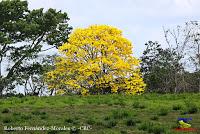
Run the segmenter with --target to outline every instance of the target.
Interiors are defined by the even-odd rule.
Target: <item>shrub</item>
[[[98,126],[104,126],[104,123],[101,121],[96,121],[95,125],[96,124]]]
[[[130,115],[128,111],[120,110],[116,110],[112,112],[112,115],[114,119],[120,119],[128,117]]]
[[[138,119],[134,119],[136,123],[140,123],[142,122]]]
[[[197,106],[190,106],[188,109],[188,113],[191,114],[197,113],[198,111],[198,110]]]
[[[92,125],[94,125],[96,123],[94,118],[90,118],[87,120],[87,124]]]
[[[65,123],[69,123],[75,125],[77,125],[81,122],[78,120],[79,119],[75,117],[74,119],[70,118],[65,119],[64,121]]]
[[[32,118],[32,116],[30,115],[26,115],[22,114],[21,117],[21,119],[28,120]]]
[[[126,122],[126,125],[129,126],[135,126],[136,125],[136,121],[132,119],[128,119]]]
[[[193,114],[198,112],[198,108],[196,104],[194,103],[188,103],[187,106],[187,111],[189,114]]]
[[[140,104],[139,108],[142,109],[144,109],[146,106],[144,104]]]
[[[29,102],[30,105],[33,105],[37,102],[34,100]]]
[[[179,125],[178,120],[177,123],[172,124],[171,127],[173,129],[177,128]]]
[[[114,106],[115,105],[125,106],[127,104],[123,101],[117,101],[119,102],[114,102]]]
[[[136,108],[144,109],[145,107],[145,105],[140,103],[140,102],[137,101],[133,103],[133,107]]]
[[[186,108],[180,112],[182,113],[180,114],[193,114],[198,112],[198,108],[196,104],[192,102],[188,101],[185,102]]]
[[[70,134],[79,134],[80,133],[80,129],[78,129],[74,127],[70,129]]]
[[[36,111],[38,110],[30,112],[34,115],[40,115],[40,111]]]
[[[112,118],[109,116],[107,116],[103,119],[106,120],[110,120]]]
[[[48,115],[41,115],[40,118],[43,119],[47,119],[48,117]]]
[[[120,133],[123,134],[127,134],[129,133],[125,130],[121,130]]]
[[[14,112],[13,115],[14,116],[20,116],[22,114],[18,112]]]
[[[153,116],[149,119],[154,120],[158,120],[160,118],[157,116]]]
[[[176,110],[181,110],[182,109],[182,105],[178,104],[174,105],[173,105],[172,109],[178,111]]]
[[[149,133],[158,134],[164,134],[165,130],[162,126],[158,125],[153,125],[153,127],[150,127],[148,130]]]
[[[9,113],[10,111],[8,108],[4,108],[2,111],[2,113]]]
[[[73,123],[73,119],[69,118],[67,118],[67,120],[66,118],[64,122],[67,123]]]
[[[110,103],[107,103],[108,106],[112,106],[114,104]]]
[[[181,110],[180,113],[182,115],[188,114],[187,109],[183,110]]]
[[[78,117],[74,117],[73,124],[74,125],[79,125],[80,123],[80,121]]]
[[[141,124],[138,128],[139,130],[148,131],[146,130],[150,129],[148,128],[153,126],[152,123],[148,122],[149,123],[145,122]]]
[[[106,121],[105,127],[110,128],[115,127],[117,125],[117,121],[115,120],[111,120],[107,122]]]
[[[168,114],[168,110],[165,108],[161,108],[158,113],[159,116],[166,116]]]
[[[4,118],[3,121],[3,123],[11,123],[12,121],[12,119],[7,117],[8,118]]]
[[[37,110],[36,110],[31,113],[34,115],[46,115],[46,112],[41,112]]]
[[[148,131],[148,133],[159,134],[164,134],[165,132],[165,131],[164,127],[159,124],[154,124],[150,122],[144,122],[146,123],[142,123],[138,128],[139,130]]]

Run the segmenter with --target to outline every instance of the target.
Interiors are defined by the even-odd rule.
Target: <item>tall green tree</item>
[[[68,40],[68,36],[72,28],[68,24],[69,19],[67,13],[64,13],[51,8],[45,11],[41,8],[41,9],[28,10],[28,1],[14,0],[6,0],[0,2],[0,95],[2,95],[3,91],[9,90],[14,88],[17,80],[22,78],[23,73],[28,72],[37,73],[37,69],[41,67],[35,59],[43,52],[55,48],[57,48]],[[4,64],[8,62],[10,64]]]
[[[164,92],[175,92],[179,89],[177,89],[176,77],[177,72],[180,72],[182,68],[182,66],[179,62],[180,58],[177,54],[175,50],[169,49],[165,49],[161,48],[161,46],[158,42],[154,42],[150,41],[149,42],[145,44],[146,48],[143,53],[143,55],[141,58],[142,61],[141,66],[141,70],[143,74],[145,83],[147,84],[147,87],[149,91]]]

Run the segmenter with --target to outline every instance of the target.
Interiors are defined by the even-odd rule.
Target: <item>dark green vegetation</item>
[[[186,58],[184,57],[189,57],[182,52],[180,53],[178,49],[172,48],[162,48],[162,45],[157,42],[154,42],[150,41],[145,44],[146,47],[141,58],[142,62],[141,63],[141,72],[142,70],[144,80],[147,85],[147,90],[151,92],[164,93],[171,93],[192,92],[200,92],[200,72],[198,68],[199,67],[200,67],[200,56],[199,58],[199,62],[195,64],[199,66],[196,68],[193,68],[193,63],[189,63],[190,60],[185,60]],[[183,65],[187,63],[187,64],[190,65],[190,72],[188,72],[188,68]],[[184,48],[184,44],[183,46],[178,46]]]
[[[84,125],[91,125],[92,129],[87,131],[71,130],[73,131],[31,131],[27,133],[57,133],[61,134],[70,133],[114,134],[143,134],[147,133],[160,134],[169,134],[178,133],[172,130],[177,127],[177,119],[180,117],[187,118],[192,117],[191,123],[192,127],[200,129],[200,94],[167,94],[163,95],[157,94],[145,94],[138,96],[108,95],[90,96],[86,97],[76,96],[65,96],[43,97],[35,97],[9,98],[0,100],[0,125],[1,133],[10,133],[2,130],[4,126],[49,126],[59,126],[57,127],[65,126],[70,127],[74,126],[78,127]],[[12,133],[26,134],[28,131],[13,131]]]
[[[28,9],[28,2],[20,0],[4,0],[0,2],[0,96],[2,96],[3,92],[10,93],[14,92],[15,87],[19,85],[24,86],[24,94],[27,95],[28,94],[37,95],[45,89],[45,85],[43,81],[43,75],[49,68],[52,63],[51,61],[53,58],[52,54],[47,54],[50,49],[57,48],[64,43],[67,42],[68,36],[72,28],[68,24],[69,19],[68,14],[51,8],[45,11],[41,8],[32,10]],[[8,62],[10,66],[5,66]],[[40,54],[43,53],[43,55]]]
[[[163,28],[165,43],[161,44],[157,41],[148,41],[145,45],[145,49],[141,58],[141,69],[145,83],[147,84],[147,90],[151,92],[164,93],[171,93],[196,92],[200,92],[200,33],[199,35],[200,23],[197,21],[189,21],[183,25],[168,29]],[[167,45],[164,47],[163,45]]]

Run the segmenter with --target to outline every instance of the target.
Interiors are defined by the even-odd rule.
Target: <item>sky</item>
[[[94,24],[103,24],[115,26],[123,31],[123,35],[133,42],[134,49],[133,49],[135,57],[140,57],[145,47],[144,44],[150,40],[155,41],[159,41],[163,45],[165,45],[164,38],[163,30],[163,26],[166,28],[174,28],[178,25],[184,25],[185,22],[190,21],[199,21],[200,17],[200,9],[199,11],[200,4],[200,0],[28,0],[30,9],[45,8],[43,9],[54,8],[63,12],[67,12],[70,19],[69,24],[74,28],[83,27],[81,28],[87,27]]]

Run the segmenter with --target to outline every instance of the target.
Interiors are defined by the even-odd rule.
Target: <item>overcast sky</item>
[[[123,31],[124,36],[131,40],[134,46],[134,55],[138,57],[142,55],[142,51],[144,50],[144,44],[149,40],[158,41],[164,44],[163,33],[162,27],[165,26],[166,28],[170,27],[171,29],[177,25],[182,25],[188,21],[195,20],[199,21],[200,17],[200,9],[199,11],[200,4],[200,0],[28,0],[30,9],[41,8],[53,8],[67,12],[70,19],[70,24],[73,28],[82,27],[86,27],[93,24],[104,24],[111,25],[117,27]]]

